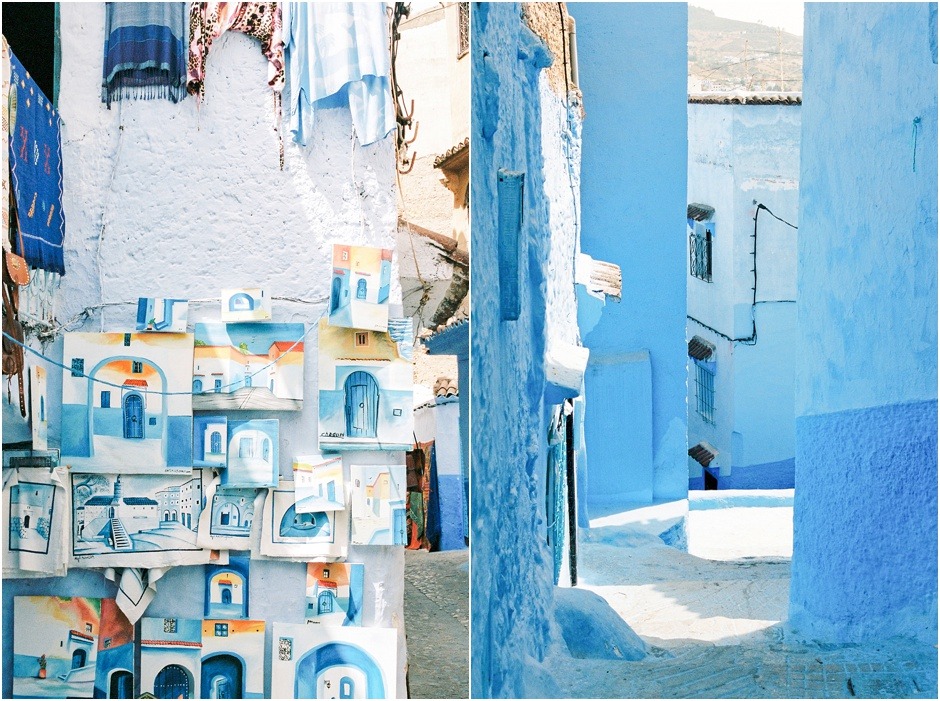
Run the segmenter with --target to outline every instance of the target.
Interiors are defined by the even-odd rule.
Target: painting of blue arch
[[[328,516],[328,512],[297,513],[295,506],[290,506],[281,518],[278,531],[280,536],[284,538],[298,537],[303,538],[332,538],[332,525]]]
[[[66,333],[63,344],[63,363],[72,370],[62,373],[61,451],[63,460],[78,471],[133,474],[189,471],[192,467],[193,420],[192,415],[192,373],[194,338],[192,334],[165,333]]]
[[[281,698],[396,698],[398,632],[390,628],[358,628],[318,625],[276,624],[273,631],[272,680],[272,697]]]

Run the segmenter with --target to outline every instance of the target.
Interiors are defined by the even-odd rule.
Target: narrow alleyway
[[[468,549],[442,552],[405,551],[405,577],[404,610],[409,662],[408,669],[409,694],[411,698],[467,698],[469,694],[469,602]]]
[[[786,626],[789,593],[792,507],[779,505],[729,509],[714,504],[693,512],[686,521],[689,549],[717,559],[703,559],[667,545],[658,535],[674,526],[683,517],[684,502],[673,502],[612,516],[582,533],[579,557],[581,585],[601,595],[649,646],[649,656],[638,662],[579,659],[565,659],[566,675],[559,680],[566,695],[628,698],[937,698],[937,648],[907,640],[891,640],[865,645],[834,645],[794,640]]]

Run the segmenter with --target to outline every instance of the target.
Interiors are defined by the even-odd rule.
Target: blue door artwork
[[[221,436],[220,432],[216,431],[211,434],[210,439],[210,449],[211,453],[216,454],[221,454]]]
[[[238,699],[243,698],[243,662],[234,656],[227,654],[219,654],[205,658],[202,663],[201,676],[201,698],[208,699]]]
[[[179,665],[171,664],[163,668],[157,675],[154,681],[154,697],[161,699],[190,698],[190,676],[186,669]]]
[[[365,300],[367,295],[367,283],[364,278],[360,278],[357,283],[356,299],[361,300]]]
[[[72,669],[76,669],[84,667],[86,663],[87,655],[86,651],[83,649],[78,649],[73,652],[72,657],[72,663],[71,665]]]
[[[361,371],[357,371],[350,374],[344,384],[345,402],[346,436],[353,438],[375,438],[377,434],[377,428],[379,393],[377,382],[371,374]]]
[[[203,384],[201,379],[194,379],[193,382],[192,392],[195,394],[201,393],[203,390]]]
[[[341,280],[335,276],[332,281],[330,313],[332,313],[339,309],[341,301]]]
[[[143,417],[143,400],[139,394],[131,393],[124,398],[123,409],[124,439],[142,439],[144,430]]]
[[[327,670],[337,666],[362,672],[366,680],[366,689],[358,691],[363,698],[385,698],[385,687],[381,670],[371,656],[359,647],[346,643],[326,643],[306,653],[298,662],[295,669],[295,691],[294,698],[317,698],[318,681]],[[344,675],[341,679],[340,698],[352,698],[357,695],[352,679]]]
[[[318,597],[318,615],[329,613],[332,613],[333,609],[333,594],[329,591],[322,591]]]
[[[133,698],[133,676],[131,672],[126,670],[117,670],[112,673],[109,686],[109,698],[116,699],[126,699]]]

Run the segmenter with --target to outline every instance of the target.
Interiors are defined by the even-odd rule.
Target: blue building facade
[[[794,548],[790,606],[791,624],[814,635],[848,639],[884,638],[895,634],[916,635],[937,642],[937,4],[847,4],[807,3],[805,14],[798,295],[799,328],[796,371],[796,493],[794,505]]]
[[[585,377],[584,440],[589,447],[581,508],[593,517],[626,503],[685,497],[688,489],[686,431],[686,255],[685,228],[687,141],[687,7],[681,3],[572,3],[568,8],[578,27],[579,85],[584,94],[587,114],[583,129],[581,196],[581,249],[589,255],[621,266],[623,285],[623,303],[606,305],[603,316],[583,338],[591,356]]]

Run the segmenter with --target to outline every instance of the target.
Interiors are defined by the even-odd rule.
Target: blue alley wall
[[[583,338],[591,353],[585,381],[586,404],[584,433],[587,446],[586,508],[591,516],[629,501],[686,497],[688,484],[686,433],[686,267],[687,93],[687,6],[683,3],[572,3],[567,7],[577,23],[580,80],[586,112],[583,129],[581,197],[582,224],[581,251],[593,257],[620,265],[623,277],[623,302],[607,305],[596,327]]]
[[[847,4],[807,3],[805,13],[798,296],[799,329],[796,368],[796,459],[791,624],[814,635],[844,639],[884,638],[894,634],[918,635],[937,643],[937,27],[936,3]]]

